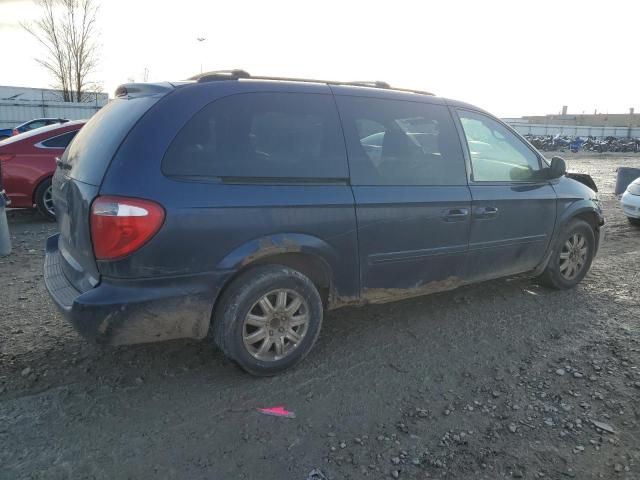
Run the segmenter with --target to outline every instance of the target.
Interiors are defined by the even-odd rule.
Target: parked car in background
[[[37,118],[39,119],[34,119],[19,125],[11,129],[4,129],[0,130],[0,140],[2,140],[12,136],[49,125],[58,124],[69,122],[69,119],[55,118]]]
[[[621,199],[621,205],[624,213],[627,217],[630,223],[637,226],[640,226],[640,178],[638,178],[629,184]]]
[[[15,135],[46,126],[51,125],[58,124],[62,124],[70,121],[68,119],[58,118],[37,118],[39,119],[34,119],[19,125],[13,129],[13,135]]]
[[[60,157],[73,138],[84,124],[86,120],[80,120],[51,125],[20,134],[0,142],[0,161],[2,167],[4,187],[12,203],[12,208],[31,208],[35,206],[46,218],[55,219],[51,189],[51,179],[56,167],[56,157]]]
[[[317,340],[326,308],[384,302],[446,290],[489,279],[527,273],[558,289],[572,288],[584,278],[597,251],[604,221],[596,191],[565,176],[565,161],[555,156],[549,164],[525,139],[500,120],[475,106],[422,92],[394,89],[383,83],[361,84],[249,76],[243,71],[205,74],[193,82],[119,86],[115,99],[93,116],[63,155],[53,179],[53,197],[60,233],[47,239],[44,281],[56,305],[83,335],[106,344],[125,344],[184,338],[212,338],[221,350],[249,373],[271,376],[301,361]]]

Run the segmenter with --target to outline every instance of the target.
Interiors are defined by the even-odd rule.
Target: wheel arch
[[[591,226],[596,234],[600,226],[599,221],[599,217],[594,210],[584,210],[571,217],[568,221],[575,219],[581,219],[587,222]]]
[[[572,220],[579,219],[584,221],[590,225],[594,233],[596,244],[595,252],[597,253],[600,245],[600,230],[604,222],[604,220],[601,213],[589,205],[581,205],[576,208],[566,212],[561,219],[558,232],[561,232]]]
[[[603,223],[602,215],[591,206],[587,204],[578,205],[573,208],[566,211],[559,219],[554,230],[553,236],[543,259],[531,273],[532,276],[538,276],[545,270],[554,252],[554,247],[559,236],[566,226],[574,219],[580,219],[586,222],[592,227],[596,241],[596,247],[595,252],[597,253],[600,243],[600,228]]]
[[[43,183],[44,182],[48,180],[52,180],[54,174],[50,173],[46,173],[41,176],[35,181],[32,183],[33,187],[31,193],[31,199],[33,204],[37,203],[36,202],[36,194],[38,189]]]
[[[325,306],[331,305],[335,293],[334,289],[333,266],[338,260],[337,254],[329,244],[319,238],[309,235],[308,234],[280,234],[254,239],[237,248],[229,254],[218,264],[217,269],[234,271],[232,275],[227,279],[218,296],[216,304],[227,288],[236,278],[253,268],[264,265],[283,265],[298,271],[308,277],[319,291]]]

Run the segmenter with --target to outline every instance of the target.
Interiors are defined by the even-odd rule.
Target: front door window
[[[540,162],[538,157],[526,144],[503,125],[490,117],[478,113],[465,110],[458,110],[458,114],[463,127],[470,153],[472,168],[472,178],[474,182],[530,182],[542,180]]]

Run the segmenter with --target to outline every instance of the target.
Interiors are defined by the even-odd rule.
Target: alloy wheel
[[[560,253],[559,268],[560,274],[567,280],[572,280],[580,274],[586,265],[587,261],[589,246],[585,237],[580,233],[573,233],[564,244]]]
[[[243,330],[243,342],[246,349],[254,358],[264,361],[277,361],[291,354],[300,345],[308,330],[310,318],[309,306],[302,296],[293,290],[285,289],[278,289],[263,295],[252,307],[244,319]]]
[[[42,198],[43,204],[47,212],[51,215],[55,217],[55,212],[54,208],[53,199],[52,186],[50,185],[45,191]]]

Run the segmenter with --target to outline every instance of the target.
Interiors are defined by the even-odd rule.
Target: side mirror
[[[549,169],[549,178],[553,179],[558,178],[565,175],[567,170],[566,166],[566,162],[563,158],[558,156],[553,156],[551,162]]]

